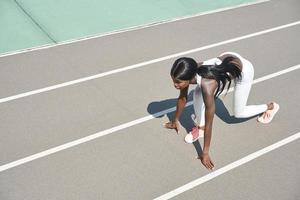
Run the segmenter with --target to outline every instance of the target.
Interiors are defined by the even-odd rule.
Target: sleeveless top
[[[222,63],[222,60],[218,58],[214,58],[207,60],[202,63],[202,65],[218,65]],[[225,52],[219,55],[220,57],[227,54],[232,55],[238,58],[243,65],[244,59],[244,58],[237,53],[233,52]],[[196,74],[196,80],[197,84],[201,89],[201,81],[202,77],[198,74]],[[229,75],[228,71],[227,74]]]
[[[207,60],[202,63],[202,65],[216,65],[216,64],[218,65],[222,63],[222,61],[218,58],[214,58]],[[201,83],[202,77],[198,74],[196,74],[196,80],[197,84],[199,87],[200,89],[201,87]]]

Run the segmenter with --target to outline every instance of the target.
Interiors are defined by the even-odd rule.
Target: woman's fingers
[[[214,164],[210,158],[204,159],[200,157],[202,163],[207,169],[212,170],[214,169]]]
[[[175,123],[175,129],[178,135],[179,131],[179,124],[177,123]]]
[[[208,170],[209,168],[208,163],[205,162],[204,165]]]
[[[215,165],[211,160],[212,168],[216,167],[215,166]]]
[[[213,170],[214,168],[214,164],[210,159],[210,169]]]
[[[209,161],[207,164],[207,169],[212,170],[214,168],[213,164]]]
[[[172,122],[166,122],[168,123],[164,123],[163,125],[165,128],[169,128],[170,129],[174,128]]]
[[[179,130],[178,130],[177,126],[175,126],[175,130],[178,135]]]
[[[178,135],[179,131],[179,127],[178,123],[170,122],[163,124],[164,127],[170,129],[175,129],[175,130]]]
[[[207,169],[212,169],[212,167],[210,163],[210,161],[207,161],[206,165],[205,165]]]

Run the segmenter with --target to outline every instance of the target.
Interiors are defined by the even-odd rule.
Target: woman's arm
[[[164,125],[165,128],[174,129],[175,129],[177,133],[179,133],[180,125],[180,121],[179,123],[180,116],[185,107],[187,101],[188,93],[188,87],[184,88],[185,89],[180,90],[180,94],[177,101],[175,117],[174,120],[169,122],[165,124]]]
[[[209,153],[211,137],[212,135],[212,130],[213,120],[215,112],[215,107],[214,94],[206,93],[208,92],[203,92],[203,98],[205,106],[205,117],[204,142],[203,153]]]
[[[204,136],[204,140],[203,153],[201,157],[201,160],[203,164],[206,168],[211,169],[215,166],[214,165],[209,156],[210,144],[211,143],[212,131],[213,120],[215,112],[215,100],[214,95],[217,84],[215,80],[207,79],[203,81],[201,85],[202,87],[203,98],[205,106],[205,123]]]
[[[187,87],[185,88],[181,90],[180,89],[180,94],[178,98],[176,108],[176,112],[174,121],[179,121],[181,114],[184,109],[187,102],[188,94],[188,88],[190,87]]]

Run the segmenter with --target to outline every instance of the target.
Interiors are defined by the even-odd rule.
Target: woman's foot
[[[257,121],[262,123],[266,124],[271,122],[275,115],[278,111],[280,107],[277,103],[273,102],[272,102],[268,104],[268,110],[263,113],[262,115],[257,118]]]
[[[185,136],[185,142],[190,144],[194,142],[199,139],[199,138],[204,136],[204,130],[199,128],[196,126],[197,127],[193,127],[191,132]]]

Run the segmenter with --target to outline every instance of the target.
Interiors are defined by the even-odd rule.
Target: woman
[[[270,123],[280,106],[274,102],[258,105],[246,105],[253,80],[254,74],[254,70],[252,64],[247,60],[236,53],[230,52],[224,52],[219,57],[208,60],[198,64],[191,58],[182,57],[176,60],[173,65],[170,74],[174,83],[174,87],[180,91],[177,103],[175,119],[165,124],[165,128],[174,129],[179,132],[180,126],[179,119],[187,101],[188,88],[190,84],[197,84],[193,97],[193,103],[195,115],[192,116],[195,126],[190,133],[185,138],[185,142],[192,143],[204,135],[204,140],[203,153],[199,158],[204,166],[208,169],[213,169],[214,165],[209,155],[209,151],[212,133],[212,127],[215,110],[215,98],[219,96],[223,91],[227,83],[228,85],[228,90],[233,80],[235,84],[234,91],[234,98],[233,112],[235,117],[240,118],[246,118],[261,114],[258,118],[258,121],[262,123]]]

